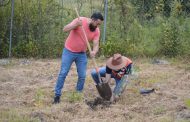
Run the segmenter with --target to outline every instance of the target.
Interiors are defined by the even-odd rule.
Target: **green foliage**
[[[130,0],[130,2],[134,5],[136,12],[135,14],[139,17],[137,18],[141,20],[141,22],[144,22],[145,20],[149,20],[153,18],[154,18],[155,11],[155,7],[158,2],[158,0],[150,0],[152,1],[146,0]]]
[[[101,54],[107,57],[109,57],[113,55],[115,53],[119,53],[123,55],[130,56],[134,53],[132,53],[133,49],[134,48],[130,48],[133,47],[126,44],[128,44],[128,41],[126,40],[121,41],[123,40],[110,40],[108,41],[104,44],[102,44],[100,48],[101,48],[100,51],[101,49]]]
[[[48,58],[53,58],[60,57],[62,52],[63,44],[63,42],[58,40],[54,41],[48,40],[44,40],[38,43],[40,44],[38,44],[39,50],[39,55],[37,56],[41,57],[46,58],[50,57]]]
[[[145,0],[115,0],[113,1],[108,1],[108,10],[107,25],[106,40],[105,44],[101,43],[100,48],[100,54],[108,57],[115,53],[120,53],[127,56],[147,56],[151,57],[163,55],[173,57],[180,55],[188,58],[190,55],[190,40],[189,42],[190,34],[190,20],[188,16],[190,12],[189,1],[185,0],[182,1],[178,0],[151,0],[153,1]],[[14,57],[28,57],[51,58],[61,57],[61,55],[65,40],[68,34],[63,32],[62,31],[63,26],[69,23],[72,19],[76,18],[76,14],[72,6],[77,6],[79,11],[80,15],[90,17],[91,13],[96,10],[103,12],[103,2],[100,0],[94,1],[64,0],[64,4],[56,0],[26,1],[20,0],[22,1],[15,1],[12,44],[12,52]],[[8,56],[9,47],[10,25],[10,16],[11,10],[10,6],[11,2],[0,8],[0,59]],[[103,26],[101,26],[101,32],[103,32]]]
[[[142,30],[143,28],[141,24],[136,20],[134,20],[131,24],[130,28],[128,30],[127,38],[130,40],[132,40],[131,44],[132,43],[136,45],[139,45],[137,44],[141,43],[142,39],[141,41],[142,37],[142,33],[143,35]]]
[[[128,27],[128,33],[121,38],[122,37],[117,36],[117,33],[115,32],[110,32],[112,33],[108,38],[106,42],[106,43],[101,45],[101,52],[104,56],[108,57],[114,54],[115,53],[119,53],[123,55],[129,56],[133,56],[144,55],[143,52],[144,52],[143,43],[143,26],[135,19],[130,25],[130,27]]]
[[[57,49],[52,50],[48,47],[53,46],[58,45],[61,43],[57,43],[53,45],[52,45],[55,41],[56,39],[56,42],[60,42],[64,38],[63,34],[61,35],[62,31],[63,23],[69,22],[67,21],[73,16],[67,8],[61,8],[59,3],[58,2],[58,1],[53,0],[49,1],[44,0],[40,1],[15,1],[14,15],[13,22],[13,33],[12,44],[13,56],[18,57],[52,57],[61,56],[54,50],[60,50],[59,46],[53,47]],[[0,57],[7,57],[8,55],[9,41],[10,15],[11,11],[10,6],[3,6],[0,10],[2,10],[0,13],[0,18],[1,16],[0,23],[0,29],[1,27],[0,34]],[[51,43],[47,44],[46,43],[47,48],[45,47],[41,47],[44,41],[45,39],[46,41]],[[48,53],[49,54],[44,54],[45,51],[48,51]],[[63,19],[64,16],[67,16],[67,19]],[[63,46],[63,41],[62,44]]]
[[[35,106],[40,107],[44,105],[44,100],[45,94],[43,90],[42,89],[38,89],[35,94],[35,98],[33,99],[35,99],[34,104]]]
[[[181,15],[182,11],[182,5],[180,1],[178,0],[174,0],[171,5],[171,15],[172,17],[176,17],[180,15]]]
[[[145,26],[142,27],[142,31],[141,42],[139,46],[139,47],[143,47],[142,54],[151,57],[157,56],[156,55],[159,49],[158,45],[160,40],[162,29],[161,23],[162,23],[159,17],[158,20],[153,21],[153,23],[148,23],[143,25]]]
[[[158,119],[159,121],[157,122],[174,122],[174,118],[166,116],[164,116]],[[179,121],[177,122],[181,122],[183,121]]]
[[[165,106],[159,106],[161,107],[156,107],[153,111],[154,115],[158,115],[162,114],[166,111],[164,107]]]
[[[18,114],[19,112],[16,110],[8,110],[4,111],[0,111],[0,121],[3,122],[39,122],[39,119],[33,118],[31,118],[27,116]]]
[[[82,97],[82,93],[76,92],[71,92],[67,94],[68,101],[70,102],[74,102],[81,101],[83,96]]]
[[[186,99],[185,101],[185,105],[190,109],[190,99]]]
[[[14,55],[18,57],[36,57],[38,54],[38,47],[35,41],[30,41],[28,42],[24,41],[20,41],[17,46],[13,48],[13,55]]]
[[[160,42],[161,48],[160,46],[160,51],[166,56],[173,57],[177,56],[180,52],[181,45],[181,41],[179,37],[180,36],[179,33],[179,24],[174,21],[171,20],[171,23],[167,22],[164,26],[164,30],[162,34],[162,36]]]
[[[102,54],[107,57],[111,56],[115,53],[118,52],[119,54],[120,50],[120,45],[119,47],[120,43],[118,41],[117,46],[114,42],[110,41],[107,41],[105,44],[101,45]]]
[[[186,18],[188,19],[181,19],[182,23],[181,24],[181,28],[180,26],[181,30],[180,28],[181,33],[181,37],[180,38],[182,41],[181,55],[184,55],[182,56],[187,58],[190,57],[190,50],[189,52],[190,48],[190,40],[189,42],[190,34],[190,18]]]
[[[0,41],[0,56],[8,56],[8,49],[9,45],[6,43],[4,43],[1,39]]]

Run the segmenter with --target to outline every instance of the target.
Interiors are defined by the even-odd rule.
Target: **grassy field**
[[[89,60],[86,81],[84,91],[82,94],[75,93],[75,89],[77,77],[76,68],[74,64],[73,64],[65,83],[61,99],[61,103],[56,105],[52,105],[54,93],[54,87],[60,67],[61,59],[37,59],[39,60],[31,59],[14,59],[10,60],[4,59],[0,59],[0,66],[0,122],[51,122],[95,122],[99,121],[108,122],[112,121],[115,122],[184,122],[190,122],[190,65],[188,62],[169,59],[167,63],[157,62],[151,59],[134,59],[135,75],[131,77],[130,83],[120,100],[114,104],[108,106],[98,105],[94,111],[86,104],[84,100],[94,100],[98,95],[90,74],[90,70],[92,69],[92,60]],[[138,91],[142,88],[156,88],[155,92],[147,95],[141,95]],[[97,60],[98,66],[103,66],[105,61],[104,57]],[[114,86],[114,81],[109,85]]]

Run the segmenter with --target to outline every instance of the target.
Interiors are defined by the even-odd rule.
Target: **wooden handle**
[[[85,36],[85,41],[89,50],[90,54],[92,51],[92,50],[88,41],[88,39],[86,35],[86,33],[83,26],[81,26],[82,31],[84,36]],[[96,72],[100,72],[98,70],[98,66],[97,65],[94,57],[92,58],[93,62],[94,66],[95,66]],[[75,8],[75,10],[79,20],[80,20],[80,18],[79,14],[77,10],[77,8]]]
[[[84,29],[83,24],[81,27],[83,34],[85,37],[85,41],[87,45],[88,49],[91,54],[92,50],[88,41],[88,39],[86,35],[86,33]],[[99,70],[96,62],[94,57],[92,57],[93,63],[96,71],[98,75],[99,80],[100,84],[102,82],[101,79],[99,72]],[[77,10],[77,8],[75,8],[75,10],[79,20],[80,20],[80,18],[79,14]]]
[[[90,52],[92,52],[92,50],[88,41],[85,31],[83,26],[81,26],[83,34],[84,34],[86,43],[87,43],[87,46]],[[79,20],[80,20],[80,17],[78,12],[76,8],[75,9],[75,10]]]

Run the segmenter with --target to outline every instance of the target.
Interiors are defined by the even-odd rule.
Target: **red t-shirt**
[[[80,26],[75,29],[71,30],[69,35],[66,40],[65,45],[66,48],[72,52],[86,52],[87,48],[87,43],[86,45],[85,37],[83,33],[82,29]],[[100,31],[98,27],[97,27],[95,31],[93,32],[90,31],[88,22],[88,18],[84,17],[80,17],[80,18],[82,21],[82,25],[86,33],[86,34],[88,41],[99,41],[100,33]],[[75,24],[77,22],[78,18],[77,18],[73,20],[70,24]]]

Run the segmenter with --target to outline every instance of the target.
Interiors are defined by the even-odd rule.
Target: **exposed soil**
[[[44,60],[24,59],[12,59],[11,61],[7,59],[0,59],[0,121],[36,121],[51,122],[60,121],[69,122],[95,122],[99,121],[110,122],[110,121],[117,122],[182,122],[190,122],[190,67],[190,63],[186,61],[170,60],[166,63],[155,62],[150,59],[138,59],[134,60],[135,74],[129,79],[131,79],[125,91],[119,100],[113,104],[107,101],[103,101],[99,96],[95,86],[90,75],[90,72],[93,66],[91,60],[89,60],[86,81],[83,93],[79,94],[75,93],[75,89],[77,77],[76,66],[73,64],[65,82],[64,88],[62,92],[61,100],[61,104],[52,105],[54,94],[54,88],[60,68],[61,60],[59,59]],[[141,88],[146,89],[155,89],[155,91],[144,95],[140,94]],[[103,66],[106,59],[98,59],[97,62],[98,66]],[[110,84],[113,89],[114,86],[114,80]]]

